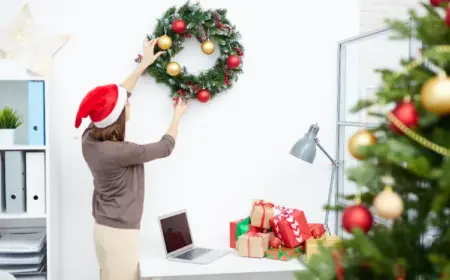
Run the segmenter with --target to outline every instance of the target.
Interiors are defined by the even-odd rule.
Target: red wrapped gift
[[[304,212],[296,209],[285,209],[275,216],[270,220],[270,224],[273,230],[274,234],[282,240],[283,246],[289,248],[293,248],[297,247],[302,244],[311,237],[311,233]]]
[[[312,237],[316,239],[322,237],[325,233],[326,232],[323,224],[317,223],[312,223],[310,224],[309,225],[308,223],[311,234],[311,238]]]

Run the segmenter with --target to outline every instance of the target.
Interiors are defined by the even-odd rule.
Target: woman
[[[84,158],[91,171],[94,180],[94,190],[92,204],[95,222],[94,229],[94,237],[97,256],[101,271],[101,280],[139,280],[138,264],[139,260],[139,231],[143,208],[145,184],[144,179],[144,163],[169,156],[174,148],[180,119],[187,107],[187,103],[180,99],[175,106],[173,119],[166,133],[159,142],[141,145],[124,141],[126,129],[126,122],[131,114],[128,99],[138,79],[142,74],[163,52],[154,54],[155,39],[145,44],[143,58],[138,68],[120,85],[110,85],[100,86],[90,91],[81,102],[74,126],[79,127],[83,118],[89,117],[92,122],[83,134],[82,141],[82,150]]]

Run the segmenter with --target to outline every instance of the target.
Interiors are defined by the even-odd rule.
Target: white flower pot
[[[15,129],[0,129],[0,147],[5,146],[9,146],[14,145],[15,139]]]

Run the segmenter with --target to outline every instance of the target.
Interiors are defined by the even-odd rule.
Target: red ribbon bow
[[[314,239],[316,239],[322,236],[323,234],[322,229],[321,231],[320,226],[312,226],[311,230],[311,234]]]
[[[260,228],[263,228],[266,214],[266,207],[270,208],[274,208],[276,206],[272,203],[268,202],[264,202],[264,200],[261,200],[257,202],[256,201],[253,207],[252,212],[253,212],[256,206],[262,206],[263,212],[261,220]]]

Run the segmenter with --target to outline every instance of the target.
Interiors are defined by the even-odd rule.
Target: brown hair
[[[126,121],[126,117],[125,108],[124,108],[119,117],[113,124],[105,128],[98,128],[91,124],[92,128],[93,128],[90,134],[91,137],[99,141],[124,141],[125,139]]]

